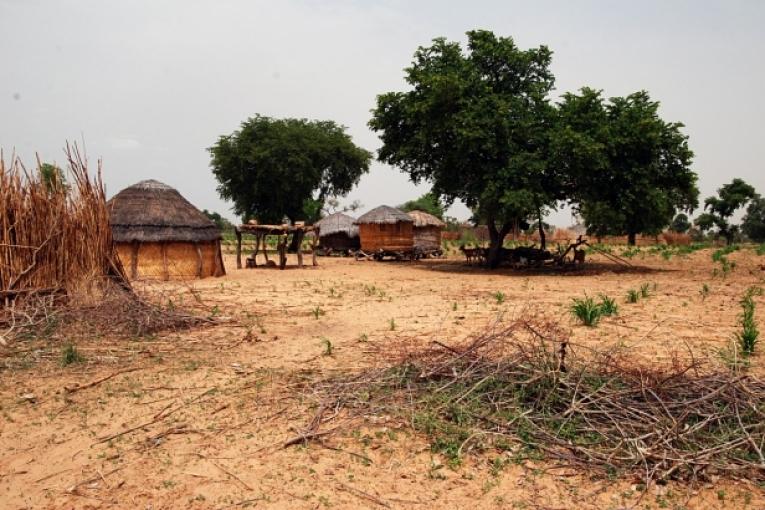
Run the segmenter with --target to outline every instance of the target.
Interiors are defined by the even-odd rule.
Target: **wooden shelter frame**
[[[317,267],[317,245],[319,238],[319,229],[313,226],[271,225],[258,225],[244,224],[236,227],[235,232],[237,240],[236,256],[238,269],[242,268],[241,256],[242,252],[242,234],[247,233],[255,236],[255,247],[252,254],[253,263],[257,268],[257,256],[259,252],[261,243],[263,247],[263,255],[267,265],[269,262],[266,238],[273,235],[278,237],[277,245],[278,267],[283,270],[286,266],[287,256],[287,247],[289,246],[290,236],[296,236],[297,254],[298,267],[304,267],[302,244],[305,235],[310,232],[314,232],[312,243],[312,265]]]

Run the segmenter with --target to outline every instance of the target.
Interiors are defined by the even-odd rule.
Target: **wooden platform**
[[[290,236],[296,237],[297,249],[298,267],[303,267],[303,258],[302,243],[306,233],[315,232],[312,244],[312,265],[317,266],[316,248],[318,240],[318,229],[312,226],[294,225],[262,225],[245,224],[237,226],[235,232],[237,239],[237,248],[236,253],[238,270],[242,268],[241,256],[242,248],[242,233],[254,235],[256,239],[255,248],[251,257],[253,267],[257,267],[257,256],[262,241],[265,264],[269,265],[271,261],[269,261],[266,240],[267,236],[278,236],[277,247],[277,254],[279,259],[277,264],[280,269],[286,268],[287,254],[287,248],[291,240]]]

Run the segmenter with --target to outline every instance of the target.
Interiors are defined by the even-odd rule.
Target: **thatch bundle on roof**
[[[376,208],[359,217],[355,222],[359,227],[359,233],[362,250],[367,252],[386,251],[396,252],[412,250],[414,245],[413,238],[413,220],[405,213],[397,209],[384,205]]]
[[[123,190],[109,201],[110,221],[120,257],[132,278],[159,278],[163,279],[220,276],[225,274],[220,246],[221,233],[218,227],[173,188],[155,180],[145,180]]]
[[[320,247],[326,252],[336,251],[341,252],[346,252],[360,249],[359,232],[359,227],[354,224],[354,218],[343,213],[338,212],[327,216],[318,221],[313,225],[319,229]]]
[[[441,233],[445,223],[438,218],[428,213],[418,210],[408,212],[408,215],[412,218],[414,227],[413,234],[414,244],[416,248],[427,252],[437,251],[441,251]]]

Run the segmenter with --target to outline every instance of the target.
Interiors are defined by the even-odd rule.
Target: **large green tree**
[[[551,150],[556,112],[548,97],[555,81],[550,68],[552,53],[546,46],[524,50],[517,47],[512,38],[495,36],[492,32],[478,30],[467,32],[468,43],[465,50],[457,43],[438,38],[429,46],[419,48],[404,75],[411,89],[404,92],[389,92],[379,96],[369,126],[380,134],[383,144],[378,153],[378,159],[403,169],[414,182],[430,181],[435,194],[450,203],[459,198],[488,226],[491,241],[488,260],[491,267],[499,264],[502,242],[513,226],[522,221],[540,216],[545,208],[554,206],[565,194],[560,183],[558,168],[551,161]]]
[[[737,210],[743,207],[751,200],[757,197],[757,193],[753,187],[741,179],[736,178],[730,183],[725,185],[718,189],[718,195],[706,198],[704,204],[704,212],[695,220],[695,224],[703,231],[716,229],[719,234],[725,238],[727,244],[731,244],[734,240],[739,231],[739,226],[730,223],[730,219]]]
[[[578,94],[565,94],[559,107],[560,121],[556,149],[566,173],[573,181],[570,189],[571,197],[589,232],[598,235],[627,235],[629,244],[634,245],[637,233],[656,234],[669,225],[678,210],[692,211],[698,204],[697,176],[691,168],[693,154],[688,145],[688,137],[681,132],[682,124],[666,122],[658,114],[659,104],[643,91],[605,101],[599,91],[585,88]]]
[[[285,216],[291,220],[317,220],[327,198],[346,195],[358,182],[361,176],[369,170],[371,153],[355,145],[343,127],[332,121],[312,121],[304,119],[276,119],[258,115],[243,122],[239,130],[221,137],[210,149],[213,172],[219,183],[218,190],[222,198],[233,201],[235,213],[245,218],[254,218],[265,223],[280,222]]]
[[[428,192],[413,200],[408,201],[398,206],[401,211],[408,212],[418,210],[426,212],[441,219],[443,219],[445,213],[446,207],[439,197],[432,192]]]
[[[747,208],[746,214],[742,220],[741,229],[746,236],[750,239],[757,242],[765,242],[765,198],[758,196],[751,200]]]

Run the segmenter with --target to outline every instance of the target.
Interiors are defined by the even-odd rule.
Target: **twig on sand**
[[[386,508],[390,508],[390,504],[379,498],[373,495],[359,489],[346,484],[337,480],[335,480],[341,490],[344,490],[362,499],[364,499]]]
[[[96,386],[119,375],[136,371],[141,369],[143,367],[135,367],[115,372],[109,375],[93,381],[87,384],[71,386],[72,387],[65,386],[64,388],[67,393],[72,393]]]

